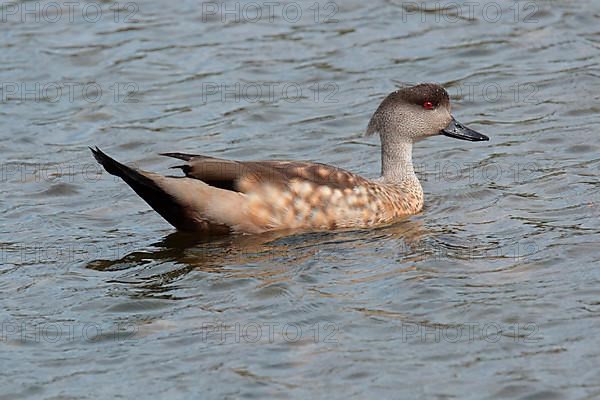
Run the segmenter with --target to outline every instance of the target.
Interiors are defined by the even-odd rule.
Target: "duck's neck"
[[[382,144],[381,150],[382,179],[385,183],[415,186],[421,187],[417,177],[415,173],[412,161],[412,142],[408,140],[390,144],[391,143]]]

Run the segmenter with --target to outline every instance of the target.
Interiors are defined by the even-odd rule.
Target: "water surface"
[[[592,1],[483,2],[440,11],[439,3],[427,2],[424,8],[396,1],[349,1],[333,3],[285,3],[271,14],[260,1],[261,18],[247,4],[146,1],[142,3],[81,3],[70,18],[66,4],[54,9],[46,2],[3,3],[0,26],[0,143],[3,193],[0,203],[0,323],[1,398],[103,398],[144,396],[182,398],[465,398],[590,399],[600,396],[600,282],[598,169],[600,6]],[[113,157],[164,174],[174,163],[156,154],[167,151],[185,151],[244,160],[276,158],[305,159],[330,163],[371,177],[379,174],[378,140],[363,137],[368,119],[383,97],[398,86],[422,81],[438,81],[450,91],[457,118],[491,137],[491,142],[471,143],[441,137],[419,142],[413,155],[427,197],[424,212],[392,227],[344,232],[223,238],[210,241],[178,234],[120,181],[96,167],[87,146],[96,144]]]

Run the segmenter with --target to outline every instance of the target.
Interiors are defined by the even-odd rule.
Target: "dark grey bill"
[[[453,118],[449,125],[444,129],[441,132],[443,135],[459,139],[471,141],[488,141],[489,137],[479,133],[465,126]]]

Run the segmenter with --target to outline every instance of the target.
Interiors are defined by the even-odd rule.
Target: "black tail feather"
[[[132,184],[137,186],[142,185],[148,187],[159,188],[154,181],[132,168],[120,163],[104,153],[97,147],[94,149],[90,147],[90,148],[95,158],[105,169],[110,174],[121,178],[136,190]]]
[[[94,148],[89,147],[95,158],[104,168],[108,173],[122,178],[129,186],[166,220],[172,225],[178,229],[190,231],[196,230],[197,226],[192,218],[187,214],[185,205],[179,203],[177,199],[170,194],[154,179],[135,169],[120,163],[104,153],[98,147]]]

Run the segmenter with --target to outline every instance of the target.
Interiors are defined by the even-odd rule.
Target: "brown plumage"
[[[324,164],[295,161],[234,161],[205,156],[180,153],[164,153],[163,155],[183,160],[185,164],[174,167],[183,170],[184,177],[168,177],[128,167],[111,158],[97,148],[91,149],[96,159],[109,173],[120,177],[155,210],[177,229],[212,234],[235,233],[258,233],[277,230],[316,230],[373,226],[393,222],[407,215],[418,213],[423,207],[423,191],[412,167],[412,143],[419,138],[439,134],[470,140],[486,140],[488,138],[457,123],[450,114],[448,95],[438,84],[424,84],[394,92],[384,100],[369,123],[368,134],[379,132],[382,144],[382,178],[370,180],[341,169]]]

